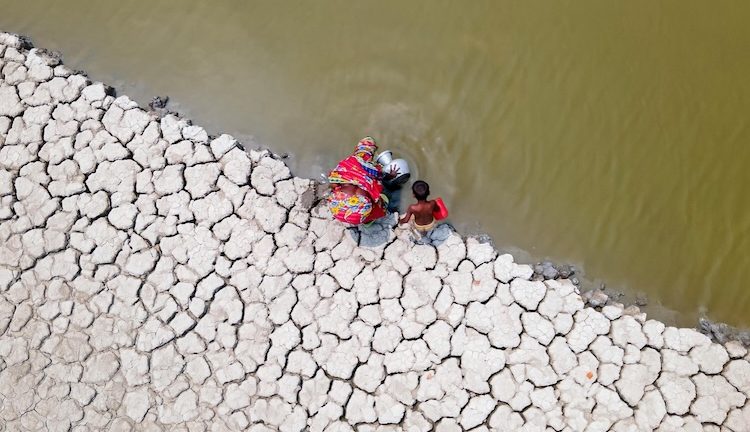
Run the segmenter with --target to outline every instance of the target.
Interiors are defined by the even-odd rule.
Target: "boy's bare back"
[[[409,207],[405,216],[408,221],[413,214],[416,225],[428,225],[434,221],[433,213],[436,209],[436,204],[434,200],[427,200],[418,202],[410,206]]]

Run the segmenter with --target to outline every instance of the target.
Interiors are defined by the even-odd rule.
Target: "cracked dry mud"
[[[393,218],[363,229],[348,229],[332,220],[317,200],[313,181],[293,177],[286,165],[268,151],[245,151],[228,135],[211,138],[203,129],[171,114],[161,117],[140,108],[127,97],[112,97],[108,88],[66,68],[58,60],[11,34],[0,35],[0,430],[97,431],[101,430],[400,431],[684,431],[707,430],[741,432],[750,430],[750,356],[739,343],[715,344],[695,330],[674,328],[611,305],[596,309],[585,306],[575,286],[568,280],[531,281],[532,270],[473,238],[465,239],[444,225],[434,231],[428,245],[415,245],[404,230],[393,230]]]

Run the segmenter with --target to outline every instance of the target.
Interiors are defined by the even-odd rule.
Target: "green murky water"
[[[37,45],[62,51],[68,65],[82,69],[144,103],[155,95],[171,95],[173,107],[215,132],[225,131],[293,155],[291,162],[298,174],[316,177],[345,154],[359,137],[368,134],[407,158],[451,208],[454,223],[465,230],[490,232],[499,247],[525,249],[534,259],[548,258],[581,264],[590,278],[605,281],[608,286],[642,293],[680,314],[658,313],[669,321],[692,325],[699,312],[735,325],[750,326],[750,294],[744,273],[750,268],[750,200],[748,194],[750,151],[750,3],[739,1],[483,1],[461,2],[417,1],[252,1],[127,1],[0,1],[0,29],[32,35]]]

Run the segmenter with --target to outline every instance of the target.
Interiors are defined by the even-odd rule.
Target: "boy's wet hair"
[[[421,200],[426,200],[430,193],[429,185],[425,181],[419,180],[412,185],[412,190],[414,195],[416,199]]]

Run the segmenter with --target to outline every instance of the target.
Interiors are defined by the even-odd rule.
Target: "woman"
[[[388,199],[383,193],[383,187],[382,180],[386,178],[394,178],[398,173],[397,169],[388,173],[383,173],[382,167],[373,160],[377,145],[372,137],[366,137],[359,141],[353,154],[340,162],[334,170],[330,172],[328,178],[332,192],[328,195],[328,205],[333,217],[343,222],[356,225],[368,223],[385,216],[387,212]]]

